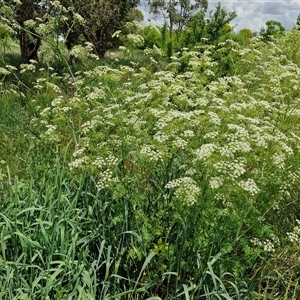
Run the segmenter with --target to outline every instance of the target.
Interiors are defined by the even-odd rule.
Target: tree
[[[206,12],[208,4],[207,0],[196,0],[192,1],[188,0],[147,0],[150,7],[150,12],[156,15],[162,15],[167,23],[168,21],[170,39],[172,37],[174,28],[177,28],[179,35],[184,27],[190,20],[195,13],[200,10]]]
[[[260,35],[264,37],[265,40],[269,40],[271,36],[275,37],[280,34],[282,34],[285,30],[285,29],[279,21],[274,20],[270,20],[266,22],[266,24],[267,28],[262,28],[260,32]]]
[[[154,44],[155,45],[159,47],[162,47],[162,35],[160,31],[160,29],[155,26],[150,22],[144,27],[143,33],[144,41],[144,46],[149,48],[153,48]]]
[[[195,14],[188,23],[183,33],[182,38],[181,46],[193,47],[199,43],[203,43],[201,41],[202,38],[206,38],[208,43],[216,44],[222,39],[226,38],[231,34],[232,30],[231,26],[229,24],[236,16],[236,11],[228,12],[219,3],[216,7],[215,11],[210,11],[209,18],[207,19],[204,12],[201,11]]]
[[[242,29],[239,31],[239,34],[243,36],[248,39],[251,39],[253,36],[253,34],[250,29],[246,28]]]
[[[234,39],[242,45],[249,45],[254,35],[253,34],[251,30],[247,28],[244,28],[240,30],[239,33],[234,35]]]
[[[0,13],[2,17],[10,27],[15,29],[20,45],[21,63],[30,63],[31,60],[38,60],[38,51],[40,48],[42,40],[53,41],[54,36],[57,40],[60,33],[60,27],[63,18],[67,17],[63,15],[68,13],[68,10],[62,6],[60,1],[40,0],[23,0],[22,2],[18,0],[5,0],[2,7],[6,7]]]
[[[210,14],[209,18],[207,21],[206,30],[207,34],[207,38],[212,42],[218,41],[218,39],[228,33],[228,28],[227,24],[229,24],[232,20],[236,18],[237,15],[235,11],[229,12],[227,12],[225,8],[222,7],[220,2],[219,2],[216,7],[215,12],[211,11]]]
[[[189,48],[194,46],[198,43],[200,42],[201,38],[207,37],[206,30],[206,25],[207,20],[205,18],[205,13],[203,12],[198,12],[200,13],[196,13],[188,23],[184,31],[183,32],[181,39],[181,47],[189,47]]]
[[[132,8],[128,13],[126,19],[126,21],[130,22],[135,21],[140,22],[144,21],[144,16],[142,12],[142,11],[137,8]]]
[[[17,28],[17,34],[19,41],[20,45],[21,59],[23,63],[29,63],[31,59],[38,60],[38,50],[41,44],[41,37],[37,33],[35,29],[32,25],[36,18],[42,19],[45,13],[45,2],[42,3],[38,1],[34,0],[12,1],[3,1],[3,3],[6,8],[5,12],[1,15],[15,28]]]
[[[299,14],[296,21],[296,29],[299,30],[300,30],[300,14]]]
[[[64,5],[74,7],[74,12],[70,11],[70,16],[67,22],[69,28],[75,13],[78,13],[86,22],[82,25],[74,26],[71,31],[68,28],[68,33],[66,37],[66,43],[69,49],[78,42],[78,37],[82,34],[87,41],[91,42],[94,46],[95,53],[100,57],[104,57],[105,53],[116,44],[117,40],[112,34],[123,27],[122,26],[126,21],[130,12],[139,4],[139,0],[83,0],[79,1],[75,0],[62,0]]]
[[[120,29],[128,16],[129,12],[138,5],[139,0],[62,0],[58,1],[38,0],[22,0],[22,2],[18,0],[0,0],[1,8],[3,12],[3,6],[7,7],[11,12],[9,23],[10,22],[18,27],[17,32],[20,43],[21,58],[23,63],[29,63],[31,59],[38,60],[38,51],[40,47],[43,36],[40,32],[46,28],[45,24],[52,25],[49,26],[57,38],[61,33],[65,38],[68,49],[71,49],[78,41],[81,34],[85,39],[93,44],[95,52],[98,56],[103,57],[106,51],[115,45],[117,39],[112,37],[113,33],[117,30]],[[84,24],[81,20],[85,20]]]

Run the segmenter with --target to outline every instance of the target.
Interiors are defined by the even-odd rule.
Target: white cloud
[[[213,10],[220,1],[222,6],[228,11],[236,10],[238,16],[231,23],[231,25],[235,26],[235,30],[238,31],[243,28],[248,28],[253,31],[259,31],[265,24],[269,20],[275,20],[281,22],[282,24],[287,30],[293,27],[296,22],[297,17],[300,13],[300,0],[286,1],[272,0],[258,0],[254,1],[240,0],[219,0],[221,1],[213,0],[214,1],[208,0],[209,5],[207,10],[209,11]],[[155,24],[163,24],[163,18],[150,15],[147,3],[147,0],[141,0],[140,8],[143,12],[145,17],[145,24],[150,20]]]

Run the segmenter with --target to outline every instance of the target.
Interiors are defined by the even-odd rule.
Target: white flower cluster
[[[199,195],[201,191],[200,189],[194,180],[190,177],[184,177],[182,178],[176,179],[169,182],[165,187],[165,188],[170,189],[175,189],[175,197],[183,201],[188,205],[192,205],[196,203]]]
[[[118,177],[114,176],[114,174],[113,170],[116,166],[118,162],[118,158],[113,155],[114,154],[108,153],[105,157],[101,156],[97,157],[93,162],[92,165],[96,166],[98,171],[99,171],[98,176],[98,181],[96,186],[98,190],[101,190],[107,188],[113,183],[115,183],[119,181]]]
[[[163,133],[163,132],[160,131],[156,133],[153,137],[154,140],[162,144],[166,142],[169,139],[169,135]]]
[[[145,145],[141,148],[140,153],[140,154],[145,156],[151,161],[157,161],[162,159],[163,157],[162,153],[158,150],[154,150],[151,145]]]
[[[126,37],[128,41],[134,45],[141,46],[144,44],[144,39],[141,35],[129,33]]]
[[[173,142],[172,140],[172,145],[177,148],[181,149],[185,149],[188,144],[189,143],[185,140],[179,137],[177,137]]]
[[[294,227],[292,232],[287,232],[288,239],[291,240],[289,241],[298,245],[300,245],[300,220],[297,219],[296,221],[297,225]]]
[[[242,152],[246,153],[250,152],[252,148],[251,147],[250,143],[245,141],[234,141],[236,142],[231,142],[226,145],[219,148],[219,150],[220,154],[224,157],[230,158],[234,158],[234,154],[237,152]]]
[[[55,125],[47,124],[46,126],[47,130],[42,134],[41,135],[42,138],[44,138],[49,141],[54,142],[58,142],[60,140],[58,136],[57,129],[57,125]]]
[[[210,178],[209,183],[210,187],[213,189],[217,189],[221,187],[224,183],[224,178],[221,176],[217,176],[219,177],[214,177]]]
[[[221,120],[218,115],[219,114],[217,114],[213,112],[208,112],[208,114],[210,118],[210,122],[215,125],[220,126],[221,124]]]
[[[57,93],[59,93],[60,95],[61,91],[58,85],[55,84],[50,82],[46,82],[46,85],[48,89],[51,89]],[[63,99],[62,95],[61,98],[62,99]]]
[[[21,70],[20,73],[25,73],[27,71],[31,72],[35,72],[36,68],[34,64],[32,63],[30,64],[21,64],[20,66]]]
[[[70,55],[74,57],[79,57],[84,51],[83,47],[79,45],[75,45],[71,50],[69,54]]]
[[[275,252],[275,247],[273,243],[268,239],[266,239],[263,243],[263,247],[264,251],[269,252]]]
[[[40,112],[40,116],[42,117],[46,117],[51,111],[51,108],[50,107],[46,107],[43,111]]]
[[[162,117],[157,121],[155,126],[156,128],[161,130],[168,126],[168,125],[173,123],[173,121],[177,120],[188,121],[192,119],[196,116],[204,113],[204,111],[200,110],[195,111],[191,112],[183,112],[176,110],[172,110],[170,109],[166,114],[166,115]]]
[[[45,35],[50,33],[52,29],[50,24],[48,23],[49,24],[43,23],[41,23],[37,26],[39,27],[36,27],[37,32],[41,35]]]
[[[206,144],[203,144],[199,149],[195,150],[195,154],[198,160],[204,160],[204,161],[208,159],[214,152],[217,148],[218,147],[214,144],[210,143]]]
[[[215,73],[211,70],[207,69],[203,72],[208,76],[215,76]]]
[[[247,139],[249,138],[249,134],[247,130],[242,126],[235,124],[227,124],[228,129],[235,131],[235,132],[234,136],[233,134],[234,140],[239,137],[241,137]]]
[[[76,157],[82,156],[85,152],[86,150],[86,148],[79,148],[81,149],[76,149],[76,151],[74,151],[73,156]]]
[[[293,149],[284,142],[283,141],[279,141],[279,145],[282,147],[283,151],[290,155],[293,155],[294,153]],[[285,136],[282,137],[285,138]]]
[[[209,132],[206,134],[204,136],[205,139],[216,139],[218,137],[219,133],[220,132],[214,131],[216,132]]]
[[[100,178],[97,183],[96,186],[97,189],[100,190],[107,188],[111,185],[110,184],[118,182],[118,178],[113,176],[113,172],[110,170],[106,170],[102,172],[99,175]]]
[[[60,106],[61,105],[63,101],[63,97],[62,96],[55,98],[51,103],[51,104],[53,107]]]
[[[45,133],[46,135],[50,135],[54,133],[56,131],[57,127],[56,125],[46,125],[47,131]]]
[[[274,234],[271,234],[271,239],[274,243],[274,244],[279,246],[280,245],[280,241],[279,237]]]
[[[296,244],[300,244],[300,239],[299,235],[293,232],[288,232],[287,234],[288,238],[290,241],[291,242]]]
[[[53,0],[51,4],[56,8],[60,10],[61,8],[62,10],[62,3],[61,5],[60,1],[55,0],[54,2]]]
[[[6,68],[11,71],[15,71],[18,69],[14,66],[10,65],[5,65],[5,69]]]
[[[1,74],[4,75],[9,75],[11,72],[5,68],[1,67],[0,68],[0,76]]]
[[[183,132],[183,136],[186,137],[194,137],[195,135],[194,131],[192,130],[186,130]]]
[[[269,252],[275,252],[276,248],[276,247],[280,245],[280,241],[278,237],[276,235],[272,234],[271,237],[271,239],[266,239],[262,241],[255,237],[251,239],[251,243],[255,246],[263,249],[264,251]]]
[[[84,168],[88,160],[88,158],[86,157],[80,157],[82,158],[77,158],[73,161],[68,164],[69,168],[71,171],[76,169],[80,169]]]
[[[82,134],[83,132],[86,136],[90,131],[93,131],[100,122],[99,121],[97,117],[96,117],[92,119],[87,121],[83,124],[81,126],[82,130]]]
[[[175,82],[174,73],[169,71],[160,71],[154,74],[154,78],[155,78],[163,82],[168,83],[173,83]]]
[[[105,170],[103,169],[114,167],[118,162],[118,158],[113,155],[114,154],[109,153],[106,157],[100,157],[100,156],[96,158],[92,164],[98,168],[100,170]]]
[[[237,179],[246,172],[245,164],[246,164],[245,160],[241,158],[240,159],[236,159],[231,162],[229,161],[220,161],[212,165],[217,172],[227,176],[228,177],[234,180],[235,179]]]
[[[238,182],[238,184],[241,188],[247,192],[252,196],[254,196],[259,193],[260,190],[259,189],[256,184],[254,180],[250,178],[246,179],[248,180],[242,180]]]
[[[190,168],[186,170],[185,174],[189,176],[191,176],[197,173],[197,170],[194,168]]]
[[[275,153],[273,156],[273,161],[276,166],[281,169],[284,169],[285,167],[285,155],[283,154]]]

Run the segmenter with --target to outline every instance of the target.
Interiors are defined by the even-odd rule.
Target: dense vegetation
[[[17,38],[12,28],[5,23],[0,26],[0,239],[0,299],[279,299],[300,299],[299,281],[300,205],[299,201],[300,161],[300,56],[299,51],[300,33],[297,29],[287,33],[274,27],[278,23],[270,22],[261,36],[253,37],[246,29],[235,35],[225,23],[236,15],[227,12],[219,5],[207,21],[201,11],[188,23],[180,35],[168,36],[166,25],[159,29],[150,24],[144,28],[136,22],[129,22],[113,35],[123,45],[99,60],[92,45],[85,40],[68,52],[68,47],[45,31],[38,54],[40,60],[22,64]],[[276,37],[267,34],[269,28],[274,33]],[[69,64],[71,55],[76,64]]]

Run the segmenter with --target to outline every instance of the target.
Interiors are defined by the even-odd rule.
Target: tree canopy
[[[265,41],[266,40],[270,39],[271,36],[275,36],[279,34],[284,32],[285,30],[284,26],[278,21],[274,20],[269,20],[264,24],[266,24],[266,28],[264,27],[261,29],[260,34],[260,35],[264,37]]]
[[[61,35],[65,37],[66,44],[69,50],[78,42],[80,35],[93,44],[95,53],[102,58],[105,55],[106,51],[115,45],[116,39],[112,37],[113,33],[120,28],[132,13],[132,9],[138,5],[139,0],[83,0],[79,1],[71,0],[50,1],[32,0],[15,1],[5,0],[2,5],[1,14],[11,24],[17,29],[17,33],[20,43],[20,49],[22,62],[27,63],[32,59],[38,59],[37,54],[42,41],[43,34],[55,31],[56,36]],[[141,15],[137,17],[141,20]]]
[[[222,39],[226,38],[231,32],[231,26],[228,24],[237,16],[235,11],[227,12],[225,8],[222,7],[219,2],[214,11],[210,11],[208,19],[203,11],[201,11],[195,14],[186,25],[186,29],[182,37],[182,46],[185,45],[185,47],[192,47],[200,42],[202,38],[206,39],[207,43],[216,44]]]
[[[150,7],[151,12],[156,15],[163,15],[164,19],[168,24],[170,37],[172,37],[174,28],[178,28],[178,32],[181,32],[183,28],[189,21],[194,14],[199,10],[203,11],[207,11],[208,4],[207,0],[197,0],[193,1],[187,0],[147,0]]]
[[[76,13],[78,13],[85,19],[85,24],[74,30],[78,37],[81,32],[85,39],[93,44],[96,54],[103,57],[108,49],[112,48],[116,44],[116,39],[112,36],[115,31],[119,30],[126,20],[128,15],[138,4],[140,0],[86,0],[82,1],[68,0],[63,0],[65,4],[74,7]],[[77,42],[75,40],[71,42]]]
[[[296,21],[296,29],[300,30],[300,14],[299,14]]]

